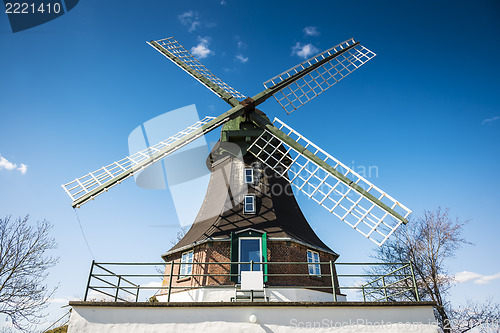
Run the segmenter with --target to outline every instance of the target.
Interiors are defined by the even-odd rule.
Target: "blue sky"
[[[347,165],[375,166],[379,172],[368,179],[411,208],[418,217],[426,208],[449,207],[451,215],[470,220],[463,236],[476,245],[464,247],[449,265],[449,274],[458,274],[461,281],[451,292],[454,302],[500,296],[500,262],[496,255],[500,221],[496,209],[500,201],[500,103],[499,66],[500,6],[496,1],[442,1],[438,2],[370,1],[275,1],[149,1],[141,4],[118,1],[95,2],[81,1],[72,11],[46,24],[13,35],[5,14],[0,14],[0,189],[0,215],[31,215],[33,220],[44,218],[52,222],[59,247],[54,253],[62,258],[47,280],[52,285],[61,283],[56,298],[62,301],[82,297],[92,256],[87,249],[74,212],[60,185],[128,155],[127,137],[133,129],[160,114],[195,103],[200,116],[215,116],[227,110],[228,105],[148,46],[145,41],[172,36],[204,58],[200,60],[220,78],[249,97],[263,90],[262,82],[295,65],[315,50],[324,50],[353,36],[378,56],[336,86],[288,117],[272,99],[260,106],[270,117],[278,117]],[[77,211],[94,257],[99,261],[157,261],[170,246],[179,226],[169,191],[139,189],[130,179]],[[301,195],[298,202],[318,235],[347,262],[368,260],[374,245]],[[209,142],[217,141],[218,131],[207,136]],[[53,317],[63,313],[54,302]]]

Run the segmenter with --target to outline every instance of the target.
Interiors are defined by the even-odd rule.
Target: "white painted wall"
[[[333,295],[328,293],[300,288],[277,288],[269,287],[265,289],[266,295],[271,302],[282,301],[288,302],[291,301],[314,302],[330,302],[334,301]],[[170,302],[217,302],[221,301],[228,302],[235,296],[235,287],[229,287],[227,288],[219,287],[217,288],[207,288],[193,289],[180,292],[176,292],[171,295]],[[167,295],[158,295],[157,298],[160,302],[167,302]],[[346,296],[337,296],[337,301],[346,301]]]
[[[119,332],[123,333],[152,332],[212,332],[216,333],[233,332],[343,332],[419,332],[424,333],[437,332],[437,325],[434,320],[432,306],[381,306],[377,307],[355,306],[334,306],[329,307],[303,306],[235,306],[160,307],[156,306],[138,306],[134,307],[73,306],[68,332],[72,333],[79,332]],[[255,323],[250,322],[251,314],[257,318]]]

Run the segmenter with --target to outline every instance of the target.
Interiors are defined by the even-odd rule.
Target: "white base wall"
[[[278,288],[268,287],[265,292],[267,297],[269,297],[269,301],[274,302],[333,302],[334,300],[333,294],[312,290],[297,288]],[[185,291],[172,293],[170,300],[172,302],[230,302],[231,298],[235,296],[235,288],[231,287],[225,288],[219,287],[217,288],[204,288],[187,290]],[[167,302],[167,295],[156,295],[159,302]],[[346,301],[346,297],[342,295],[337,295],[337,301]],[[254,295],[263,294],[255,291]]]
[[[93,306],[86,302],[74,302],[70,304],[73,308],[68,329],[68,333],[83,332],[118,332],[123,333],[152,332],[202,332],[206,333],[243,332],[343,332],[415,332],[424,333],[437,332],[437,325],[434,319],[432,305],[411,305],[403,306],[391,304],[384,306],[359,306],[339,303],[331,306],[304,305],[296,304],[292,306],[281,303],[277,306],[247,304],[243,306],[236,303],[218,305],[214,303],[202,305],[190,304],[181,305],[156,303],[152,305],[146,303],[106,305]],[[253,315],[256,323],[250,322]]]

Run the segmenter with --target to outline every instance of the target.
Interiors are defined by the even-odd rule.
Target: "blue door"
[[[239,247],[239,262],[248,262],[252,261],[257,262],[262,262],[261,243],[261,238],[240,238],[239,241],[240,242]],[[250,264],[240,264],[240,271],[251,271]],[[253,264],[253,270],[256,271],[261,270],[261,264]]]

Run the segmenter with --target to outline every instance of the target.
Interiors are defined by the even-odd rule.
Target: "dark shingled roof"
[[[227,153],[218,157],[217,161],[213,162],[211,177],[203,204],[194,223],[186,234],[166,255],[185,249],[197,243],[212,239],[229,239],[232,232],[237,232],[244,229],[251,228],[267,232],[268,238],[289,238],[329,252],[335,253],[319,239],[306,220],[298,205],[292,191],[291,185],[285,179],[274,174],[272,170],[263,166],[256,167],[256,159],[248,153],[243,160]],[[242,200],[248,188],[248,194],[256,194],[257,214],[243,214]],[[254,185],[244,184],[244,167],[249,167],[252,163],[256,177],[261,179]],[[219,149],[221,144],[219,143],[213,150]]]

